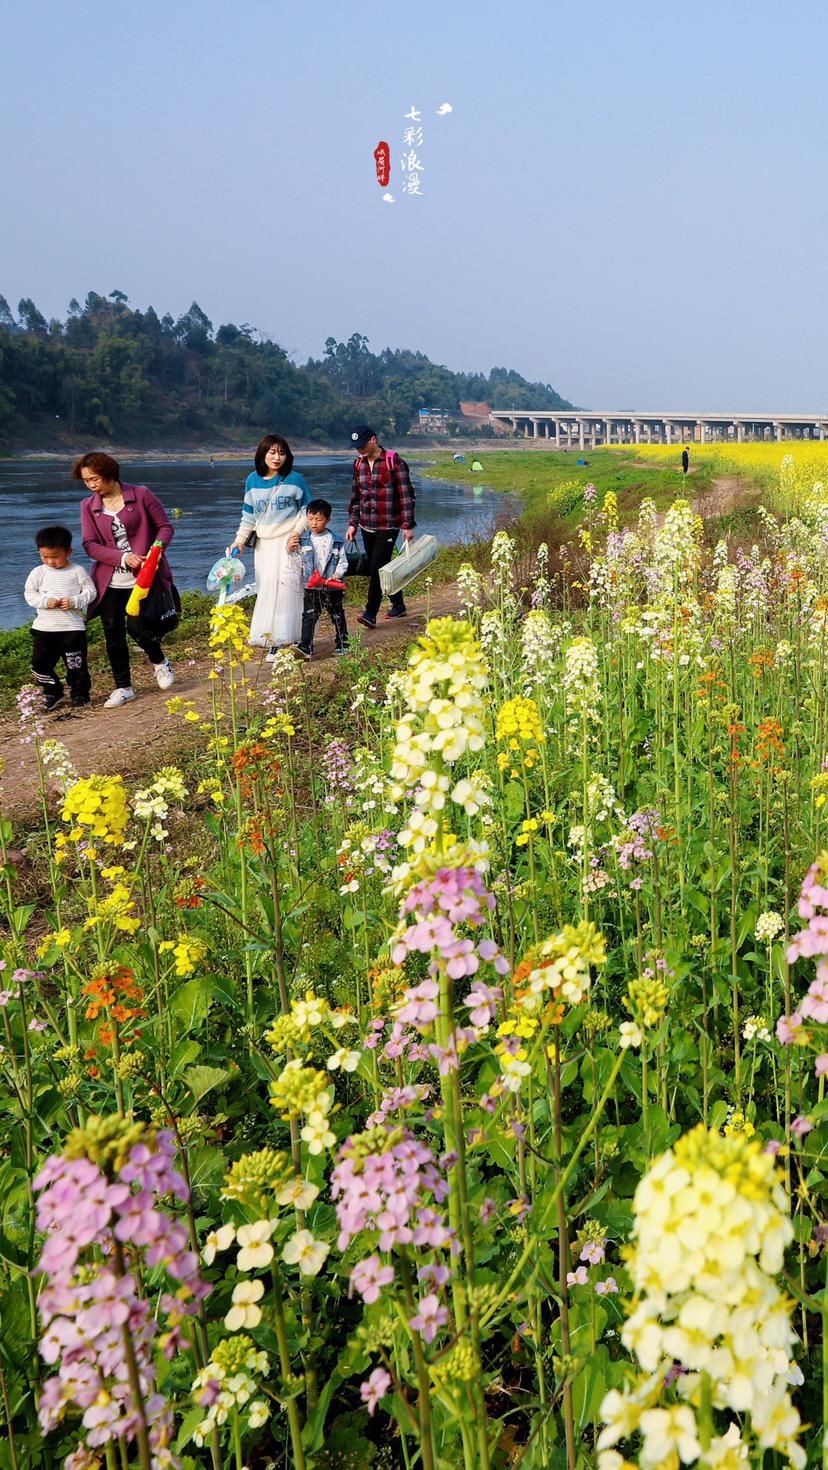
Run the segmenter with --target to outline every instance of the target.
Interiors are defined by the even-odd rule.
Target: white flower
[[[329,1126],[325,1113],[317,1109],[312,1111],[308,1115],[307,1122],[301,1131],[301,1137],[308,1145],[308,1150],[311,1155],[318,1155],[326,1148],[332,1147],[336,1141],[335,1135]]]
[[[299,1210],[306,1210],[313,1202],[319,1194],[319,1188],[314,1184],[298,1177],[279,1187],[275,1196],[278,1205],[292,1205]]]
[[[264,1293],[264,1284],[260,1280],[239,1283],[233,1290],[231,1308],[225,1316],[224,1323],[228,1330],[234,1332],[242,1328],[254,1328],[260,1324],[262,1316],[261,1309],[256,1305]]]
[[[668,1408],[656,1408],[645,1410],[642,1414],[639,1426],[644,1442],[639,1458],[639,1466],[656,1468],[671,1462],[673,1456],[676,1452],[683,1463],[689,1464],[701,1455],[701,1446],[698,1438],[695,1417],[691,1408],[685,1405],[673,1405]]]
[[[315,1239],[309,1230],[301,1230],[294,1233],[285,1244],[282,1254],[282,1260],[288,1265],[298,1265],[301,1274],[307,1276],[316,1276],[321,1269],[330,1250],[330,1245]]]
[[[600,1409],[600,1416],[605,1426],[600,1432],[597,1442],[597,1447],[599,1451],[613,1447],[619,1440],[631,1437],[638,1427],[642,1412],[642,1405],[631,1397],[616,1390],[611,1390],[603,1399]]]
[[[755,935],[757,942],[769,944],[784,930],[784,920],[776,911],[764,911],[757,919],[755,930]]]
[[[270,1220],[262,1219],[253,1224],[240,1227],[237,1233],[237,1241],[242,1248],[238,1253],[236,1262],[238,1270],[245,1272],[269,1265],[273,1258],[274,1251],[270,1241],[276,1222]]]
[[[642,1030],[638,1024],[634,1022],[622,1022],[620,1026],[620,1045],[622,1049],[637,1048],[641,1046],[644,1039]]]
[[[349,1073],[355,1071],[359,1063],[361,1055],[359,1051],[342,1048],[333,1053],[327,1062],[327,1069],[334,1071],[340,1069]]]
[[[233,1243],[236,1234],[235,1227],[231,1224],[226,1224],[208,1234],[202,1253],[203,1260],[207,1266],[212,1264],[217,1253],[226,1250]]]
[[[265,1400],[257,1400],[250,1405],[248,1416],[248,1420],[251,1428],[255,1429],[260,1427],[265,1424],[270,1416],[270,1410]]]

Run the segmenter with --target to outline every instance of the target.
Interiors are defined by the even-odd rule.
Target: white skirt
[[[282,646],[297,643],[301,635],[303,596],[301,554],[287,552],[287,535],[258,540],[254,551],[254,561],[257,586],[257,597],[251,619],[249,642],[255,646]]]

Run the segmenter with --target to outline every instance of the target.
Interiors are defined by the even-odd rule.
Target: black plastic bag
[[[126,616],[127,631],[134,637],[140,634],[160,640],[177,628],[181,614],[181,599],[175,584],[162,584],[156,579],[147,596],[141,603],[138,616]]]
[[[356,576],[361,577],[370,577],[370,562],[367,554],[357,548],[355,541],[346,542],[346,548],[347,565],[345,573],[346,577]]]

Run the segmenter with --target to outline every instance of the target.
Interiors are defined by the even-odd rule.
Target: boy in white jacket
[[[24,590],[25,601],[37,611],[32,627],[32,674],[43,690],[46,710],[52,710],[64,697],[64,687],[56,671],[58,660],[63,659],[73,707],[89,705],[91,686],[87,658],[86,613],[96,596],[95,584],[82,568],[71,565],[72,533],[62,525],[41,528],[36,534],[35,541],[40,553],[40,563],[28,576]]]

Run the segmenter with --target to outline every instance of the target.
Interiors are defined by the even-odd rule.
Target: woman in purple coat
[[[82,481],[90,494],[81,504],[81,531],[84,550],[93,562],[92,575],[98,594],[89,616],[100,616],[115,688],[105,703],[106,708],[117,708],[134,699],[127,639],[126,607],[137,573],[155,539],[168,546],[174,533],[162,504],[146,486],[121,483],[119,462],[104,452],[91,452],[80,457],[73,466],[73,478]],[[168,689],[176,682],[173,670],[157,638],[140,633],[132,635],[154,667],[157,682],[162,689]],[[164,554],[155,573],[161,584],[172,585],[172,574]]]

